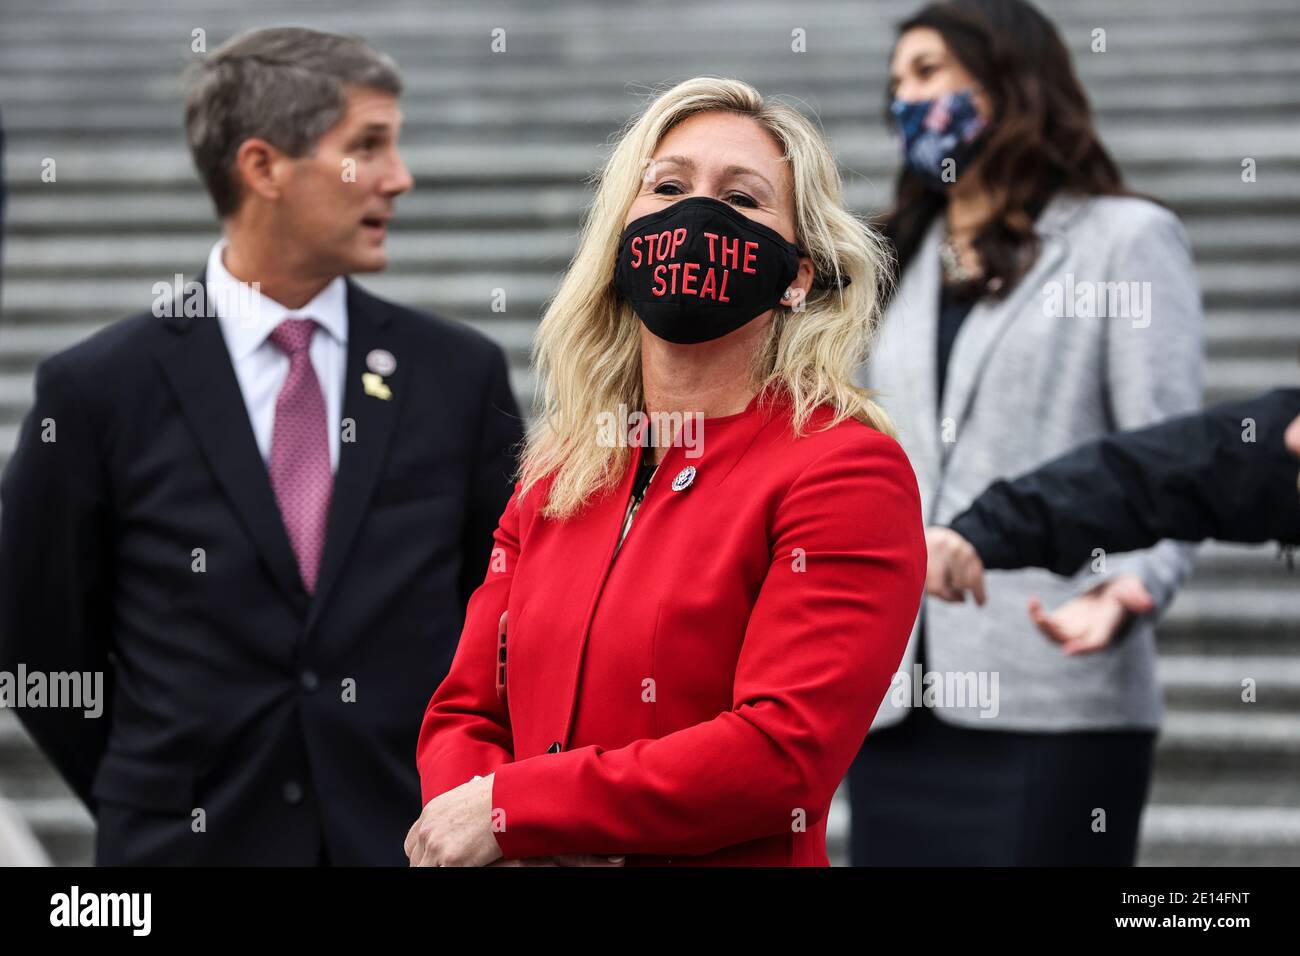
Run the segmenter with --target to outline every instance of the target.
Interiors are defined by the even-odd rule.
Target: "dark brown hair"
[[[1094,131],[1089,101],[1073,69],[1069,53],[1052,23],[1025,0],[951,0],[928,5],[898,26],[899,36],[916,27],[931,27],[941,35],[949,51],[973,76],[989,97],[992,115],[975,165],[993,200],[994,212],[972,240],[985,274],[967,293],[1001,299],[1008,294],[1033,263],[1038,251],[1033,222],[1056,191],[1090,195],[1133,195],[1123,184],[1122,174]],[[904,164],[896,183],[894,207],[883,219],[880,229],[893,244],[900,276],[915,254],[932,220],[946,208],[946,196],[930,187]],[[885,119],[893,125],[886,103]]]

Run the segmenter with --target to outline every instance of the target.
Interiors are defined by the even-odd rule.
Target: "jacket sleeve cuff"
[[[546,774],[547,767],[542,765],[542,759],[554,759],[560,755],[541,756],[501,765],[494,772],[491,800],[494,837],[505,859],[522,859],[554,855],[569,850],[558,845],[546,824],[549,813],[541,816],[537,805],[542,794],[548,794],[551,805],[562,802],[563,797],[555,792],[555,774]]]
[[[1154,609],[1148,614],[1156,619],[1162,616],[1174,599],[1181,584],[1190,571],[1196,546],[1185,543],[1166,540],[1147,550],[1107,556],[1106,572],[1087,575],[1077,593],[1084,593],[1109,580],[1124,574],[1136,574],[1154,601]]]
[[[968,510],[960,515],[949,524],[949,528],[967,541],[974,547],[986,569],[991,570],[1009,570],[1018,569],[1024,566],[1023,559],[1017,554],[1015,546],[1000,535],[974,510]]]

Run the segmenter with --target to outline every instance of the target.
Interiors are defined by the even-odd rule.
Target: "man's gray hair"
[[[322,135],[343,116],[349,91],[359,88],[380,90],[398,96],[403,86],[394,60],[359,39],[302,28],[287,27],[250,31],[235,37],[190,67],[186,76],[186,136],[193,160],[221,218],[234,213],[240,201],[240,185],[233,165],[240,145],[249,138],[262,138],[292,157],[308,155]]]

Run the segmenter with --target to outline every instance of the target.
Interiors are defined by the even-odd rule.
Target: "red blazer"
[[[760,409],[756,398],[743,413],[705,420],[700,457],[679,446],[668,449],[618,555],[614,553],[640,452],[615,491],[562,523],[538,515],[549,485],[539,482],[520,503],[517,486],[499,523],[492,566],[472,599],[452,667],[427,706],[416,752],[424,802],[477,776],[495,772],[492,796],[499,847],[511,859],[566,853],[627,854],[627,864],[828,865],[824,826],[833,794],[860,747],[904,652],[922,594],[927,560],[918,489],[909,461],[896,441],[853,420],[794,439],[788,402]],[[504,701],[497,691],[498,621],[509,609]],[[697,470],[688,488],[673,490],[673,479],[689,464]],[[830,417],[821,407],[809,424],[814,429]]]

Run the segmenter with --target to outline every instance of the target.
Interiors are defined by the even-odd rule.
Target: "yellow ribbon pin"
[[[391,390],[385,383],[381,375],[368,372],[362,375],[363,386],[366,394],[384,400],[389,400],[392,396]]]

